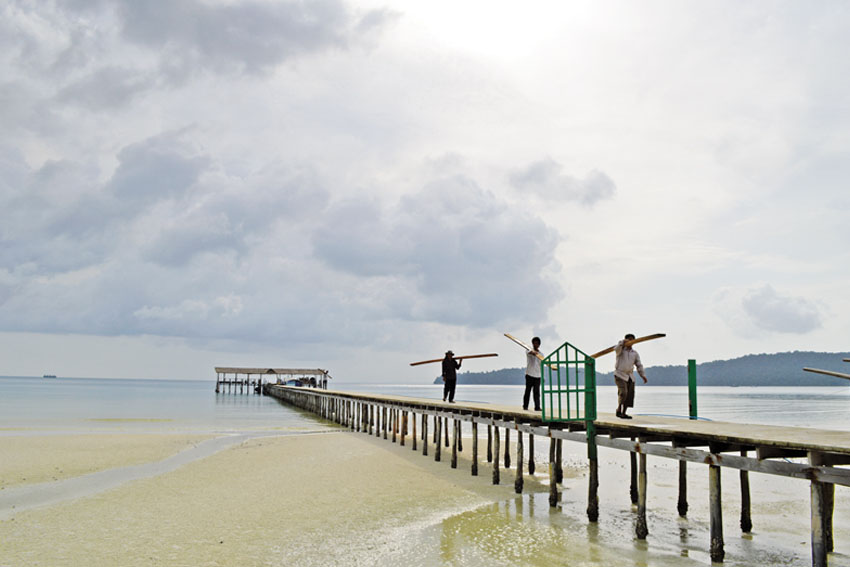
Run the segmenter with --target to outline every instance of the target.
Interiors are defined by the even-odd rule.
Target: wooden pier
[[[434,460],[441,461],[443,448],[451,451],[451,467],[457,468],[457,452],[462,449],[461,423],[470,423],[472,432],[472,475],[479,475],[478,426],[487,427],[487,461],[492,468],[492,482],[498,485],[511,468],[509,445],[511,431],[515,435],[514,488],[517,493],[522,493],[525,464],[533,475],[535,437],[549,438],[550,505],[554,507],[559,501],[559,484],[563,477],[561,461],[562,441],[588,444],[588,492],[586,512],[591,523],[598,520],[598,464],[595,447],[600,446],[630,452],[630,496],[637,508],[636,537],[644,540],[650,531],[646,516],[647,494],[647,456],[672,459],[679,462],[679,489],[678,514],[687,515],[687,481],[688,463],[708,466],[710,515],[710,554],[712,562],[722,562],[725,554],[722,526],[721,481],[723,468],[738,470],[741,483],[741,530],[748,533],[752,528],[750,513],[749,472],[755,472],[805,480],[810,482],[812,563],[816,567],[827,567],[828,553],[833,550],[832,521],[835,485],[850,486],[850,469],[839,467],[850,463],[850,432],[640,416],[627,421],[602,413],[595,422],[593,441],[589,443],[584,423],[544,423],[538,414],[513,407],[480,403],[449,404],[438,400],[290,387],[265,384],[264,393],[356,431],[393,440],[428,455],[431,440]],[[500,459],[500,437],[505,440],[504,460]],[[804,458],[806,462],[790,462],[787,458]],[[529,449],[526,454],[524,447],[527,437]]]
[[[272,368],[224,367],[214,367],[217,374],[215,392],[220,394],[223,390],[229,393],[262,393],[263,384],[274,383],[279,384],[283,383],[281,378],[302,380],[313,387],[326,389],[330,376],[328,370],[318,369]],[[232,378],[227,377],[232,374]],[[244,378],[239,377],[244,374]]]

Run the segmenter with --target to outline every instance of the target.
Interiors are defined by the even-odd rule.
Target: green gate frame
[[[541,361],[541,398],[542,421],[547,422],[574,422],[579,421],[591,423],[597,418],[595,359],[569,343],[565,343]]]

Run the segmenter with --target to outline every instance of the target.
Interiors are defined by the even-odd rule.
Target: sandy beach
[[[20,512],[0,523],[0,567],[14,566],[257,565],[612,565],[635,566],[707,565],[708,527],[704,470],[694,467],[690,481],[691,511],[686,521],[675,517],[675,463],[650,459],[649,517],[650,535],[646,542],[633,537],[633,509],[628,501],[627,462],[611,451],[601,451],[600,523],[590,525],[584,516],[586,484],[582,446],[565,444],[565,478],[561,506],[549,509],[544,462],[534,480],[526,476],[526,490],[521,496],[513,492],[514,470],[504,471],[500,486],[491,485],[491,465],[482,463],[479,477],[469,475],[469,439],[456,470],[450,469],[448,452],[439,463],[407,448],[367,435],[338,431],[253,439],[159,475],[129,482],[97,494]],[[807,483],[752,476],[754,535],[742,535],[737,529],[737,475],[724,476],[724,507],[727,541],[727,565],[777,564],[809,565]],[[109,453],[111,467],[156,458],[198,441],[196,436],[164,435],[67,436],[27,437],[38,445],[34,449],[19,438],[0,438],[0,452],[27,455],[27,478],[49,478],[62,456],[63,471],[85,471],[89,461],[103,465],[109,459],[92,454]],[[850,535],[841,521],[850,513],[845,490],[836,493],[836,543],[839,553],[830,558],[830,565],[848,565],[841,545]],[[18,469],[11,469],[4,458],[4,472]]]

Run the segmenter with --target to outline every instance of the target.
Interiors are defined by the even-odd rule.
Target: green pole
[[[690,419],[697,419],[698,414],[697,405],[697,385],[696,362],[694,359],[688,359],[688,376],[689,398],[689,411]]]

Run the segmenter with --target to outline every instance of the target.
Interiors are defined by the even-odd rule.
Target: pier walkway
[[[515,407],[484,403],[446,403],[439,400],[375,394],[312,389],[265,384],[264,393],[357,431],[412,445],[414,451],[420,443],[423,455],[428,455],[430,438],[435,460],[440,461],[443,447],[451,451],[451,467],[457,468],[457,452],[462,450],[462,423],[471,424],[472,450],[471,475],[479,475],[479,425],[487,428],[486,454],[493,484],[499,484],[502,473],[511,469],[510,432],[515,434],[514,487],[518,494],[523,490],[524,461],[528,463],[528,472],[534,474],[534,437],[549,438],[550,506],[556,506],[559,500],[558,484],[562,481],[561,454],[563,440],[588,444],[588,518],[592,523],[598,520],[598,465],[596,445],[630,453],[630,497],[637,506],[636,537],[644,540],[649,532],[646,519],[647,455],[679,461],[679,487],[678,514],[687,515],[687,462],[708,466],[709,482],[711,560],[718,563],[724,560],[721,502],[721,469],[739,470],[741,485],[741,530],[751,532],[749,471],[807,480],[811,486],[811,521],[812,565],[825,567],[833,547],[832,524],[835,485],[850,486],[850,469],[839,466],[850,464],[850,432],[658,417],[637,417],[627,421],[600,412],[589,433],[582,422],[543,422],[540,414]],[[500,440],[505,439],[505,459],[501,459]],[[524,450],[524,438],[528,439],[529,451]]]

